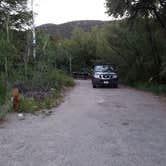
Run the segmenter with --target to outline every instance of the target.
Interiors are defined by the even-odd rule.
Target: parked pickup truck
[[[118,88],[118,76],[116,72],[114,70],[112,66],[108,65],[95,65],[93,69],[92,76],[92,82],[93,88],[99,87],[102,86],[106,86],[111,87]]]

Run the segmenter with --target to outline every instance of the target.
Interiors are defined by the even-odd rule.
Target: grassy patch
[[[160,85],[156,83],[148,83],[144,82],[146,83],[138,82],[137,83],[129,84],[131,86],[138,89],[151,92],[157,95],[162,95],[166,96],[166,84],[162,84]]]

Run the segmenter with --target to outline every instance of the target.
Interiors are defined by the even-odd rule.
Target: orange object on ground
[[[12,91],[13,105],[13,109],[16,110],[18,109],[19,101],[19,94],[20,96],[18,88],[13,88]]]

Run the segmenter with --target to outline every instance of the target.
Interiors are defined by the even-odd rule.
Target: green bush
[[[0,108],[0,120],[4,119],[6,115],[10,112],[12,103],[11,102],[10,100],[6,101]]]
[[[48,97],[44,100],[43,105],[44,103],[43,108],[50,109],[54,106],[55,106],[54,100],[55,99],[51,98]]]
[[[8,80],[9,84],[8,84],[11,89],[13,85],[17,85],[23,94],[23,95],[26,94],[26,91],[30,91],[30,94],[32,91],[32,98],[26,97],[26,95],[20,97],[19,107],[17,111],[20,112],[30,112],[32,113],[41,109],[42,108],[47,108],[49,109],[57,105],[57,100],[58,102],[61,97],[61,90],[65,87],[73,86],[74,82],[72,78],[62,71],[56,69],[50,70],[52,69],[48,68],[48,71],[36,71],[32,72],[28,75],[29,79],[25,79],[24,73],[16,73]],[[1,98],[0,103],[5,103],[6,95],[7,97],[7,90],[4,83],[1,83],[0,90],[0,94]],[[41,95],[42,100],[37,100],[35,94],[38,94],[39,92],[39,96]]]
[[[39,103],[32,98],[28,99],[30,98],[26,98],[22,97],[20,99],[18,110],[18,112],[27,112],[32,113],[39,110]]]
[[[149,91],[155,94],[160,95],[166,95],[166,85],[164,84],[158,85],[160,84],[155,83],[143,82],[145,83],[141,82],[137,82],[139,83],[134,83],[131,85],[130,83],[130,86],[132,86],[141,90]]]
[[[60,71],[56,69],[53,70],[52,70],[45,72],[40,72],[38,71],[34,72],[32,77],[31,81],[28,81],[29,88],[32,90],[41,91],[39,90],[48,91],[52,88],[59,89],[60,89],[64,86],[73,86],[74,84],[74,83],[73,79],[66,74],[62,71]]]
[[[62,71],[58,70],[60,71],[56,71],[55,76],[54,74],[56,81],[57,79],[58,86],[60,87],[67,86],[65,87],[74,86],[74,82],[72,78],[67,75],[67,74]]]
[[[0,80],[0,104],[4,104],[5,102],[6,97],[7,93],[7,89],[4,82]]]

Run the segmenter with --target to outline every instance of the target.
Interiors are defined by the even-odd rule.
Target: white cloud
[[[105,0],[34,0],[35,12],[39,13],[38,14],[35,19],[35,23],[38,25],[46,23],[53,23],[58,24],[70,21],[79,20],[110,20],[110,17],[107,16],[107,14],[105,14],[106,8],[105,10],[104,4]]]

